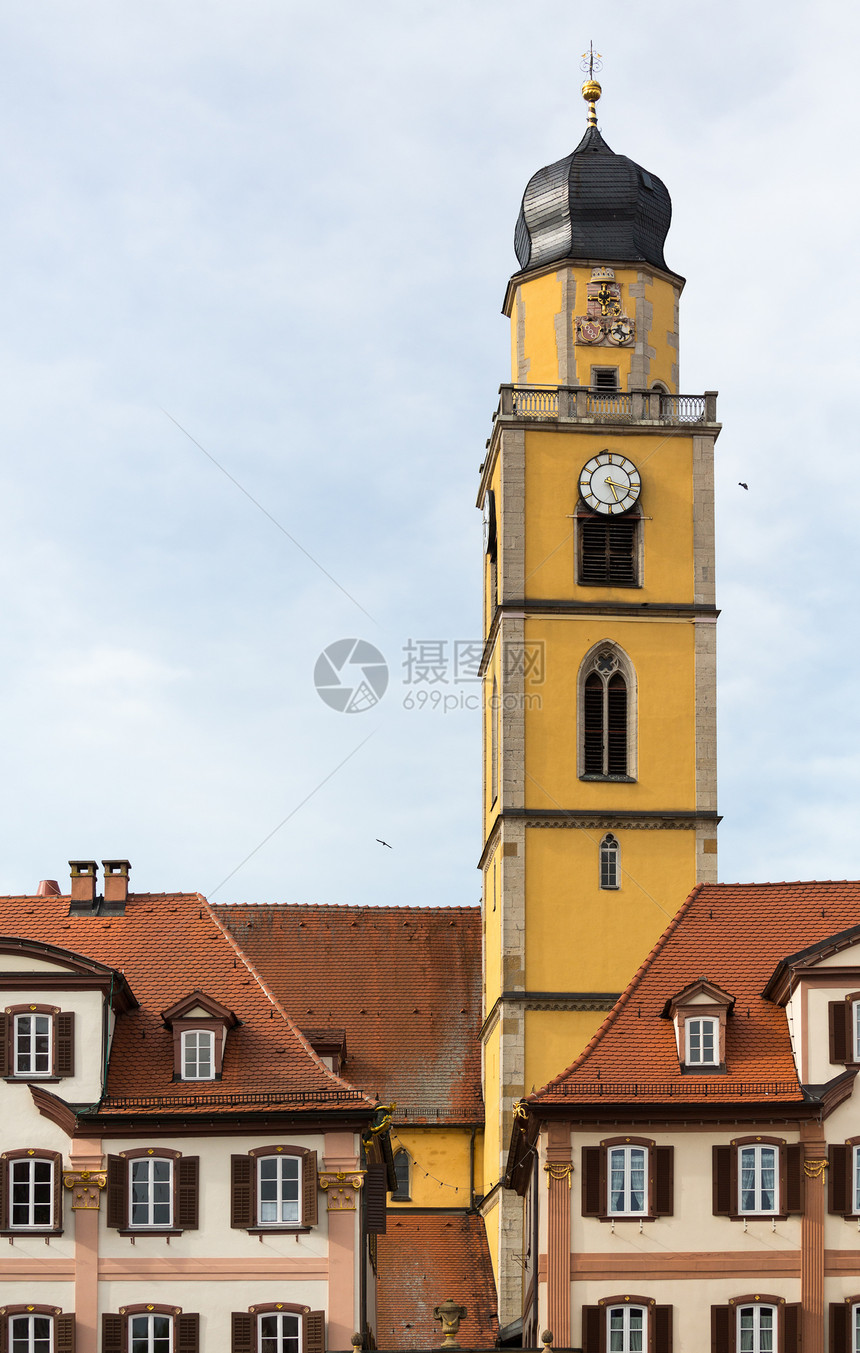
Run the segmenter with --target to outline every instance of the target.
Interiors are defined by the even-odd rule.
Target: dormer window
[[[214,998],[196,989],[182,1000],[162,1012],[162,1018],[173,1034],[174,1066],[173,1079],[177,1081],[209,1081],[221,1079],[224,1049],[228,1031],[238,1025],[239,1021],[234,1013]]]
[[[663,1016],[673,1019],[679,1061],[682,1071],[687,1073],[706,1072],[712,1074],[724,1073],[726,1069],[726,1028],[728,1016],[732,1013],[735,998],[703,977],[672,997],[664,1007]]]
[[[181,1035],[182,1069],[182,1080],[212,1080],[215,1076],[215,1058],[214,1054],[215,1034],[208,1028],[198,1030],[183,1030]]]
[[[685,1061],[688,1066],[719,1066],[719,1019],[712,1017],[704,1017],[688,1018],[685,1023],[686,1037],[686,1050]]]
[[[49,1076],[52,1071],[53,1015],[41,1013],[33,1014],[19,1014],[14,1017],[14,1074],[24,1076]]]
[[[62,1011],[54,1006],[39,1004],[8,1006],[0,1016],[0,1075],[10,1080],[60,1079],[74,1075],[74,1013]]]

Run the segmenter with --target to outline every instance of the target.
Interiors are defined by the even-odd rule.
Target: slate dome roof
[[[649,263],[666,270],[663,247],[671,220],[671,198],[662,181],[625,156],[613,153],[594,124],[590,125],[573,153],[535,173],[525,189],[513,244],[522,271],[569,258],[578,258]]]

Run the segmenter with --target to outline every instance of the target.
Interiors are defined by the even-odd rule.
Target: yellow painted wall
[[[692,436],[670,429],[638,435],[595,433],[573,425],[565,431],[530,429],[525,436],[525,472],[527,523],[525,568],[527,597],[630,603],[690,603],[694,598]],[[576,585],[574,513],[579,501],[579,476],[585,463],[604,449],[619,452],[637,464],[643,482],[638,506],[645,517],[643,586],[615,588]]]
[[[575,1059],[606,1017],[606,1012],[590,1011],[528,1010],[525,1017],[525,1061],[528,1074],[527,1094],[540,1089],[569,1066]]]
[[[500,1121],[498,1111],[500,1100],[499,1073],[499,1044],[501,1029],[501,1022],[500,1020],[487,1036],[484,1047],[484,1092],[485,1104],[494,1111],[488,1111],[485,1124],[484,1151],[484,1190],[489,1191],[496,1182],[499,1176],[500,1144]]]
[[[675,913],[695,880],[695,832],[682,830],[615,830],[621,849],[622,885],[617,891],[598,889],[598,844],[602,831],[589,828],[531,828],[527,833],[526,906],[526,988],[531,991],[620,992]],[[565,1051],[551,1074],[556,1074],[573,1059]],[[535,1077],[527,1057],[529,1084]]]
[[[470,1127],[407,1127],[399,1124],[392,1133],[392,1147],[394,1151],[405,1148],[411,1157],[410,1184],[410,1202],[387,1201],[390,1208],[428,1207],[468,1207],[470,1203],[470,1153],[471,1131]],[[476,1135],[475,1149],[476,1192],[482,1193],[482,1133]]]
[[[488,1210],[484,1217],[488,1243],[494,1277],[498,1281],[499,1236],[498,1213],[498,1203],[494,1202],[493,1206]]]
[[[591,280],[592,267],[569,267],[529,279],[516,286],[511,312],[512,380],[518,382],[520,354],[527,365],[524,384],[555,385],[562,383],[559,365],[558,342],[559,321],[569,328],[571,340],[575,334],[574,319],[587,313],[587,285]],[[649,271],[615,266],[615,281],[620,283],[623,314],[636,320],[636,297],[630,295],[630,285],[645,281],[645,298],[652,306],[651,326],[645,335],[637,333],[637,341],[646,341],[655,354],[651,359],[647,379],[648,388],[660,380],[671,392],[677,389],[671,372],[678,359],[677,348],[668,342],[668,334],[675,329],[675,307],[681,284]],[[576,346],[576,368],[578,384],[591,385],[591,366],[614,366],[619,369],[620,390],[627,391],[634,347],[623,347],[581,344]],[[565,271],[576,281],[573,309],[562,318],[563,306],[562,275]],[[521,311],[524,315],[523,347],[519,350],[518,329]]]
[[[485,955],[484,966],[484,1017],[488,1014],[501,992],[501,852],[497,845],[485,865],[484,932]]]

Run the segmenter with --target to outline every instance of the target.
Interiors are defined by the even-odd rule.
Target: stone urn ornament
[[[467,1309],[457,1304],[449,1297],[445,1302],[434,1308],[434,1318],[440,1322],[443,1336],[440,1347],[444,1349],[459,1349],[460,1345],[456,1341],[455,1337],[459,1330],[460,1323],[467,1315]]]

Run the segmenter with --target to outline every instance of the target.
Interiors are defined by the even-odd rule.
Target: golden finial
[[[582,55],[581,70],[589,76],[582,86],[582,95],[588,104],[588,115],[587,122],[589,126],[597,127],[596,103],[601,97],[602,90],[600,84],[594,79],[594,75],[602,69],[602,58],[600,54],[594,51],[593,42],[590,42],[589,49]]]

